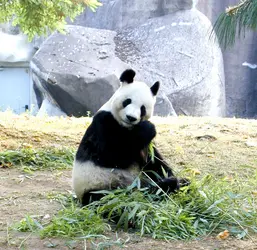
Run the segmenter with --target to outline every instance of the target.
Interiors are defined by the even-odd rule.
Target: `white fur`
[[[135,179],[138,175],[140,171],[139,166],[135,165],[130,167],[130,168],[125,170],[121,169],[105,168],[97,166],[91,161],[83,162],[77,161],[75,160],[73,168],[72,179],[73,190],[74,190],[80,202],[84,193],[93,190],[107,190],[119,187],[124,187],[130,185]]]
[[[146,109],[146,116],[142,119],[147,120],[152,116],[154,106],[156,99],[153,95],[149,87],[146,83],[136,81],[130,84],[123,83],[117,91],[113,95],[108,102],[107,102],[99,109],[101,110],[110,111],[113,115],[116,120],[122,125],[126,127],[130,127],[138,123],[141,119],[140,114],[141,116],[141,106],[144,105]],[[128,98],[132,99],[132,103],[123,109],[122,102]],[[131,116],[137,119],[135,122],[130,123],[127,119],[127,115]]]

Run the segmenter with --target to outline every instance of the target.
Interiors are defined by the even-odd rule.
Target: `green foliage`
[[[50,237],[59,236],[71,238],[84,237],[88,237],[93,234],[103,233],[107,228],[105,220],[115,223],[117,229],[131,230],[131,226],[135,230],[142,236],[150,236],[154,238],[170,240],[175,239],[189,239],[205,235],[216,234],[224,230],[228,230],[233,235],[239,238],[250,237],[249,233],[257,232],[257,218],[256,197],[251,191],[256,182],[257,173],[246,183],[236,180],[232,181],[216,179],[209,175],[200,180],[192,179],[191,186],[182,188],[180,192],[169,196],[158,190],[156,194],[149,193],[147,188],[140,188],[139,179],[126,189],[119,189],[112,191],[100,191],[106,194],[100,201],[94,202],[83,208],[80,208],[72,202],[67,203],[65,207],[46,225],[40,228],[37,223],[32,229],[38,228],[42,237]],[[31,227],[22,225],[20,230],[24,228],[31,231]]]
[[[14,165],[18,165],[23,167],[27,171],[31,170],[35,170],[48,168],[63,169],[72,167],[73,162],[74,158],[74,153],[72,150],[64,149],[45,149],[37,150],[30,148],[25,148],[19,151],[15,151],[7,150],[9,151],[0,152],[0,166],[5,167],[10,167]]]
[[[49,224],[49,219],[45,219],[44,216],[27,216],[19,222],[14,224],[12,227],[12,229],[22,232],[32,232],[39,233],[41,237],[57,237],[70,238],[81,237],[98,236],[105,231],[109,229],[109,227],[100,216],[95,213],[96,212],[85,207],[84,208],[78,207],[71,196],[60,194],[54,195],[49,193],[48,199],[57,201],[62,204],[63,209],[61,210],[52,218]]]
[[[150,157],[152,162],[154,162],[154,156],[155,158],[154,151],[154,144],[152,141],[148,146],[148,153]]]
[[[23,232],[34,232],[38,230],[43,228],[41,224],[37,221],[35,217],[31,216],[27,215],[29,216],[25,216],[19,223],[17,223],[12,227],[18,231]]]
[[[45,35],[49,32],[52,32],[56,30],[63,32],[64,30],[64,26],[66,23],[65,19],[69,17],[73,21],[76,16],[82,13],[85,7],[89,7],[91,10],[95,11],[96,8],[102,4],[95,0],[54,0],[56,1],[48,0],[2,0],[0,4],[0,23],[5,23],[11,21],[13,25],[19,25],[24,34],[28,35],[29,40],[32,40],[35,35]]]
[[[77,207],[74,203],[71,203],[71,206],[60,211],[58,213],[52,220],[50,224],[45,227],[39,232],[42,237],[55,237],[59,236],[65,238],[69,238],[80,237],[88,235],[97,235],[103,233],[107,229],[107,225],[104,223],[103,219],[92,210],[90,210],[86,207],[82,208]]]
[[[245,0],[240,2],[237,6],[230,7],[226,9],[225,13],[221,13],[216,22],[214,26],[214,30],[216,33],[220,43],[225,48],[234,44],[236,37],[241,35],[247,29],[251,29],[256,30],[257,24],[257,0]]]
[[[154,238],[170,240],[173,239],[190,239],[202,235],[206,235],[219,232],[226,229],[238,237],[246,236],[248,231],[255,232],[257,223],[257,209],[255,206],[256,198],[250,195],[249,189],[251,185],[238,185],[238,183],[231,188],[231,183],[223,180],[217,180],[210,176],[207,176],[199,181],[193,180],[191,185],[182,189],[179,193],[171,196],[161,195],[159,190],[156,195],[150,194],[146,189],[138,190],[127,189],[125,190],[116,190],[110,193],[99,202],[93,203],[88,206],[103,216],[107,216],[108,219],[117,221],[117,228],[123,227],[126,231],[131,224],[140,232],[142,236],[149,235]]]

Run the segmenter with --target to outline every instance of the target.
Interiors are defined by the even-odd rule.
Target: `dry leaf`
[[[228,129],[221,129],[220,132],[224,133],[228,132],[232,132],[232,130]]]
[[[33,140],[37,142],[41,142],[42,141],[40,137],[34,137]]]
[[[217,138],[211,135],[204,135],[195,137],[197,140],[204,140],[213,141],[217,140]]]
[[[252,193],[253,195],[257,196],[257,190],[253,190]]]
[[[191,169],[192,174],[195,176],[196,175],[200,175],[201,173],[202,172],[198,169]]]
[[[230,235],[228,230],[226,230],[222,232],[217,235],[217,238],[221,240],[224,240],[228,238],[229,236]]]
[[[225,176],[224,179],[226,181],[233,181],[234,180],[232,176]]]
[[[9,162],[5,163],[1,163],[0,161],[0,168],[5,168],[3,169],[8,168],[10,168],[12,165],[13,164]]]
[[[246,212],[249,212],[250,210],[248,208],[244,207],[241,209]]]
[[[22,145],[23,147],[28,149],[33,147],[31,144],[27,143],[23,143]]]
[[[57,172],[59,173],[55,173],[54,176],[57,178],[63,175],[63,172]]]

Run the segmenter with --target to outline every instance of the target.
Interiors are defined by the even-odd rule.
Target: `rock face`
[[[226,96],[227,116],[246,117],[257,117],[257,66],[255,67],[257,63],[257,33],[253,31],[246,31],[245,37],[237,38],[234,46],[223,51],[226,87]],[[238,4],[238,0],[231,0],[217,1],[213,0],[207,1],[203,0],[199,0],[197,7],[198,9],[208,16],[212,23],[216,21],[218,16],[226,7]]]
[[[41,115],[45,114],[58,116],[63,115],[84,116],[94,114],[113,94],[120,84],[118,79],[122,71],[130,67],[130,66],[122,61],[115,53],[115,44],[114,39],[117,33],[113,31],[100,30],[75,26],[68,26],[66,35],[55,33],[46,40],[38,52],[36,53],[31,62],[31,66],[33,74],[34,100],[35,107],[34,111]],[[166,96],[158,96],[155,108],[155,114],[162,115],[176,115],[171,103]],[[158,76],[150,84],[159,79]]]
[[[47,107],[56,107],[54,112],[58,113],[59,109],[69,115],[79,116],[86,115],[89,111],[94,114],[110,97],[119,86],[118,77],[125,68],[133,68],[137,73],[136,79],[151,84],[157,80],[161,81],[161,89],[157,99],[155,114],[163,116],[179,114],[202,116],[208,115],[215,116],[223,116],[225,112],[224,76],[221,50],[216,42],[209,39],[209,32],[211,28],[211,23],[203,14],[196,10],[191,8],[193,4],[192,0],[155,1],[117,0],[104,2],[104,9],[98,11],[94,18],[89,18],[87,12],[82,20],[89,26],[93,26],[101,29],[84,28],[77,26],[68,26],[68,33],[64,35],[55,33],[47,39],[34,57],[31,64],[34,74],[34,88],[37,93],[37,102],[39,106]],[[103,28],[115,30],[121,28],[118,32],[103,30]],[[48,102],[43,102],[46,98]]]
[[[168,98],[174,107],[177,114],[182,114],[200,116],[210,115],[213,116],[223,116],[225,112],[225,103],[224,80],[223,63],[221,51],[217,43],[209,40],[209,32],[211,25],[207,18],[197,10],[186,10],[167,15],[157,18],[153,18],[138,27],[124,31],[118,33],[115,39],[117,56],[126,62],[132,65],[137,70],[139,75],[147,82],[151,82],[158,77],[162,83],[161,93]]]
[[[95,28],[117,30],[118,33],[115,39],[116,47],[116,55],[138,71],[140,77],[147,82],[151,82],[158,76],[162,82],[161,97],[160,103],[165,101],[165,105],[157,106],[155,110],[166,110],[161,114],[168,115],[167,110],[173,106],[178,114],[197,115],[213,115],[224,116],[225,112],[225,84],[222,54],[217,42],[209,40],[209,32],[211,29],[211,23],[205,16],[192,8],[197,4],[197,0],[154,0],[150,1],[120,0],[109,1],[105,0],[100,8],[93,14],[87,11],[78,18],[75,23],[81,25]]]
[[[33,72],[34,88],[36,90],[37,104],[40,108],[46,98],[47,107],[53,107],[60,108],[66,115],[80,116],[84,116],[97,111],[119,86],[119,81],[117,77],[128,66],[115,56],[115,49],[114,40],[115,32],[92,29],[88,29],[76,26],[68,26],[66,35],[55,33],[47,39],[32,59],[31,66]]]
[[[93,13],[89,10],[87,10],[76,19],[74,24],[82,26],[95,28],[113,30],[117,30],[125,28],[134,27],[143,23],[149,19],[162,16],[168,14],[181,10],[191,9],[193,4],[193,0],[110,0],[102,0],[103,6],[99,7],[95,13]]]

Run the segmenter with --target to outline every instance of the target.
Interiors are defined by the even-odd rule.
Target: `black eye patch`
[[[146,109],[144,105],[142,105],[141,108],[141,117],[144,117],[146,114]]]
[[[131,104],[132,100],[130,99],[126,99],[125,102],[124,100],[122,104],[124,108],[130,104]]]

